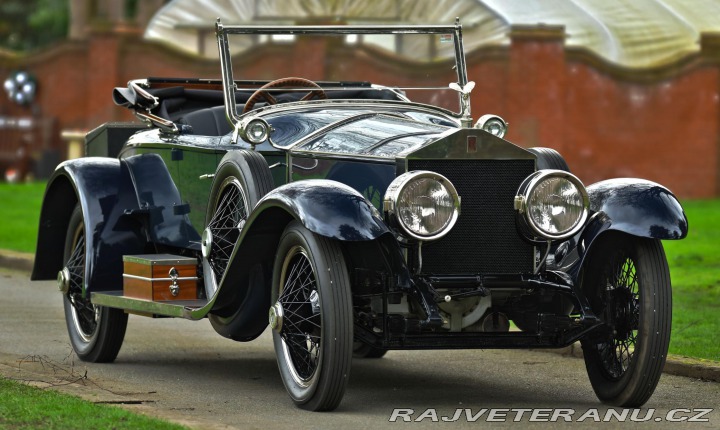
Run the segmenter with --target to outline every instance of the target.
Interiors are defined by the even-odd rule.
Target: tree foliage
[[[69,21],[69,2],[65,0],[1,0],[0,5],[0,48],[16,51],[31,51],[51,44],[67,37]]]

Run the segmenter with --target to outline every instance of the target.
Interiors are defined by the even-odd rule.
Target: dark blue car
[[[251,341],[271,326],[281,377],[294,403],[309,410],[333,410],[342,401],[353,358],[379,358],[391,349],[560,348],[580,340],[592,385],[600,401],[634,408],[646,403],[657,385],[668,348],[671,318],[671,284],[661,240],[685,238],[688,222],[675,196],[661,185],[640,179],[616,179],[585,186],[556,151],[545,148],[523,148],[503,139],[508,123],[494,114],[471,118],[469,95],[474,85],[466,76],[461,24],[441,26],[347,26],[245,27],[226,26],[216,23],[222,79],[143,79],[113,91],[114,102],[132,110],[143,123],[107,123],[87,135],[87,157],[62,163],[49,181],[41,215],[33,279],[59,279],[71,342],[78,356],[85,361],[110,362],[119,354],[129,313],[200,320],[207,317],[218,334],[237,341]],[[324,82],[288,76],[274,80],[235,80],[230,47],[248,38],[277,36],[304,38],[330,37],[339,45],[362,39],[379,46],[401,42],[405,46],[436,46],[454,59],[436,85],[368,82],[362,75]]]

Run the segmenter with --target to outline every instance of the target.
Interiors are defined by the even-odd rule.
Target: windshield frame
[[[457,76],[457,83],[460,88],[465,88],[468,82],[466,65],[462,39],[462,26],[457,18],[454,25],[325,25],[303,26],[244,26],[224,25],[218,17],[216,24],[216,31],[221,69],[226,117],[233,127],[237,128],[240,123],[240,116],[237,111],[234,94],[237,87],[234,81],[228,35],[235,34],[266,35],[323,35],[366,34],[452,34],[453,38],[455,58],[455,68]],[[465,119],[470,117],[470,106],[467,100],[463,99],[464,94],[458,91],[458,96],[460,108],[460,116]]]

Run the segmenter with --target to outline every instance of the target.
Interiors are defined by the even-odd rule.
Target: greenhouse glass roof
[[[699,40],[701,32],[720,32],[720,1],[716,0],[221,0],[210,3],[200,0],[174,0],[161,9],[150,22],[145,34],[146,39],[160,40],[186,52],[212,58],[217,56],[213,24],[218,16],[227,24],[291,24],[452,24],[457,16],[463,25],[464,41],[466,53],[483,46],[509,44],[509,30],[516,25],[565,25],[567,46],[587,48],[609,61],[625,67],[642,68],[658,66],[671,63],[688,54],[699,50]],[[436,54],[447,51],[434,49],[426,51],[408,50],[394,53],[414,60],[434,61],[429,52]],[[291,39],[258,38],[250,43],[238,44],[236,54],[262,43],[289,43]],[[362,42],[392,51],[403,45],[384,40],[366,40]]]

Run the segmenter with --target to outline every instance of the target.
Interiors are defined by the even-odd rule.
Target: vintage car
[[[469,94],[475,84],[467,79],[461,24],[419,26],[225,26],[218,20],[216,27],[222,80],[152,78],[134,81],[112,93],[115,103],[131,109],[144,123],[108,123],[87,134],[87,157],[60,163],[48,183],[41,214],[33,279],[55,279],[64,298],[66,320],[72,346],[82,361],[113,362],[122,346],[128,314],[210,321],[216,333],[239,342],[252,341],[270,326],[281,377],[293,402],[308,410],[334,410],[343,399],[353,358],[379,358],[392,349],[560,348],[581,341],[590,382],[599,399],[609,404],[638,408],[653,394],[664,365],[671,329],[671,283],[661,240],[685,238],[689,222],[676,198],[666,187],[641,179],[613,179],[585,186],[556,151],[545,148],[524,148],[503,139],[508,124],[496,114],[472,120]],[[450,60],[439,63],[441,85],[420,85],[399,75],[398,82],[371,82],[361,79],[314,81],[299,77],[236,81],[231,60],[231,39],[262,35],[305,38],[331,37],[335,46],[357,42],[349,34],[381,44],[418,36],[448,51]],[[343,70],[365,73],[368,69],[353,65]]]

